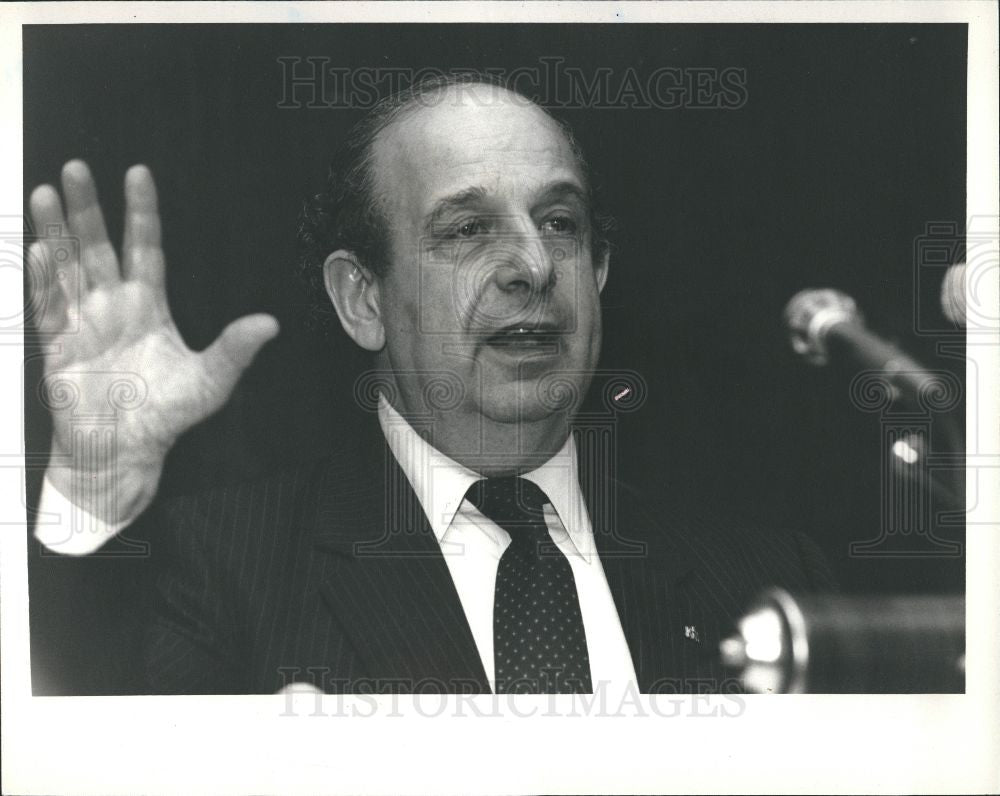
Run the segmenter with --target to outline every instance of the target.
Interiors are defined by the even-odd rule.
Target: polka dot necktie
[[[551,540],[541,508],[549,502],[543,491],[531,481],[515,477],[499,477],[481,480],[468,489],[467,497],[483,514],[509,533],[512,540],[499,561],[494,598],[494,654],[496,693],[592,693],[588,648],[575,582],[569,561]]]

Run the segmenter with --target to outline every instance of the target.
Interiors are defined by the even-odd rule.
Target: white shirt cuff
[[[83,556],[96,551],[131,522],[109,523],[76,506],[55,487],[45,475],[43,480],[34,535],[36,539],[51,551],[64,555]]]

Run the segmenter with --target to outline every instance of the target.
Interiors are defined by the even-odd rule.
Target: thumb
[[[279,324],[273,316],[265,314],[255,314],[241,318],[230,323],[213,343],[201,354],[205,368],[223,391],[228,393],[265,343],[274,338],[279,333]]]

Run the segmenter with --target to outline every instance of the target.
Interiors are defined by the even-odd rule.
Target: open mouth
[[[538,348],[555,344],[561,332],[552,325],[512,325],[497,331],[486,337],[485,342],[488,346],[500,348]]]

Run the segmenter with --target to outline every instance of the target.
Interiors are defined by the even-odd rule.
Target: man
[[[354,450],[245,486],[217,490],[167,506],[153,552],[164,560],[159,606],[145,645],[146,690],[156,693],[267,693],[302,679],[328,691],[590,692],[606,683],[635,683],[644,691],[701,691],[738,688],[719,667],[714,654],[722,634],[755,593],[768,584],[803,589],[827,586],[826,574],[805,540],[732,528],[682,510],[679,499],[660,506],[618,482],[593,433],[571,433],[602,342],[599,295],[609,276],[609,251],[582,155],[566,130],[536,104],[477,78],[417,85],[380,105],[352,136],[326,193],[306,207],[301,232],[306,276],[323,287],[345,333],[374,356],[371,436]],[[90,172],[75,161],[63,169],[66,219],[55,189],[41,186],[30,200],[36,229],[72,231],[80,240],[80,283],[53,283],[44,322],[60,343],[45,365],[50,387],[71,383],[79,399],[72,407],[51,400],[55,432],[41,510],[66,514],[69,500],[98,531],[79,535],[39,525],[39,541],[62,553],[85,555],[146,510],[153,500],[165,456],[179,435],[223,405],[243,369],[278,329],[274,318],[253,315],[233,323],[200,355],[184,347],[167,308],[155,191],[148,169],[135,166],[126,177],[126,230],[120,265],[107,239]],[[111,395],[101,373],[137,374],[135,404],[120,416],[113,452],[87,446],[72,418],[98,411]],[[53,255],[51,238],[36,244],[35,256]],[[77,314],[72,300],[79,290],[85,295]]]

